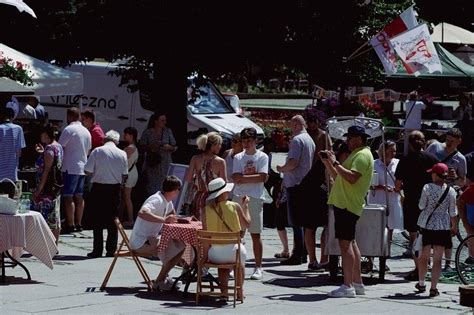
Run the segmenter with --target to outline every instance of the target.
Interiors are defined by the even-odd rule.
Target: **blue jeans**
[[[288,221],[289,225],[293,228],[294,245],[293,254],[297,257],[301,257],[306,256],[306,253],[304,239],[304,231],[300,221],[301,221],[298,214],[303,212],[297,207],[301,207],[301,205],[298,194],[298,186],[296,186],[287,188],[287,193]]]

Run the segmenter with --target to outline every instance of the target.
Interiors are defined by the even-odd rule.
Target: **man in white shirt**
[[[256,149],[256,143],[257,133],[255,128],[246,128],[241,131],[241,139],[244,151],[234,156],[233,169],[233,174],[232,178],[235,184],[233,194],[234,194],[233,201],[241,204],[242,196],[249,196],[249,202],[248,207],[250,212],[251,222],[248,229],[252,238],[255,263],[255,268],[253,273],[249,279],[260,280],[263,278],[262,262],[263,246],[260,234],[263,228],[263,200],[265,199],[264,188],[264,184],[268,178],[268,155],[263,152]]]
[[[172,201],[178,196],[181,188],[181,182],[178,177],[173,175],[167,177],[163,183],[162,190],[150,196],[144,203],[137,216],[130,238],[130,244],[132,249],[138,254],[145,256],[158,256],[163,264],[162,268],[157,278],[153,282],[153,289],[170,290],[173,285],[173,281],[168,275],[169,272],[180,260],[185,248],[184,242],[177,240],[172,240],[164,251],[158,252],[157,248],[159,243],[161,230],[164,223],[173,223],[178,222],[175,213]]]
[[[409,99],[405,103],[405,107],[406,117],[404,125],[404,135],[405,133],[404,142],[404,154],[405,156],[408,152],[409,145],[408,138],[409,133],[414,130],[420,130],[421,128],[422,114],[422,110],[426,109],[426,105],[422,102],[418,100],[418,95],[417,91],[412,91],[409,95]]]
[[[72,107],[67,110],[67,120],[69,124],[63,131],[58,141],[62,146],[64,150],[64,154],[62,166],[63,178],[63,184],[64,184],[62,196],[63,196],[66,210],[66,227],[62,227],[62,234],[68,234],[74,231],[82,231],[81,225],[84,206],[83,192],[85,175],[84,170],[84,166],[87,160],[87,156],[91,148],[91,137],[89,131],[80,123],[80,111],[77,107]]]
[[[87,175],[91,175],[92,188],[90,195],[91,210],[93,218],[93,235],[94,241],[92,253],[86,254],[90,258],[102,257],[103,247],[103,229],[107,228],[106,253],[106,257],[113,257],[116,250],[118,234],[114,219],[118,214],[118,208],[121,184],[125,182],[128,172],[127,154],[116,146],[119,142],[120,138],[120,134],[115,130],[111,130],[106,133],[104,145],[93,150],[85,166],[85,171]]]

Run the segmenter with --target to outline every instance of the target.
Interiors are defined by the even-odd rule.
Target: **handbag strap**
[[[429,221],[434,213],[435,211],[440,205],[444,200],[449,192],[450,186],[447,185],[446,189],[445,190],[442,195],[438,201],[436,205],[433,209],[433,210],[429,216],[426,222],[426,226],[428,226]]]
[[[450,160],[453,156],[457,154],[458,151],[456,150],[454,151],[443,159],[442,159],[440,163],[444,163]]]
[[[220,214],[214,206],[211,206],[211,207],[215,212],[221,220],[226,228],[230,231],[228,232],[232,232],[232,230],[225,220],[224,219],[221,213]],[[220,205],[219,206],[220,208]]]

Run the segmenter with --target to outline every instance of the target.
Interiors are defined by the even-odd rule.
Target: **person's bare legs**
[[[74,216],[75,225],[82,225],[82,219],[84,207],[84,200],[82,195],[75,195],[74,200],[75,207]]]
[[[184,249],[181,251],[175,256],[171,259],[165,264],[162,267],[156,279],[157,282],[161,282],[165,280],[171,269],[180,261],[181,257],[184,252]]]
[[[64,196],[64,202],[66,213],[66,223],[67,227],[72,227],[74,226],[74,222],[75,204],[72,196]]]
[[[283,253],[289,253],[288,239],[286,229],[282,229],[284,230],[278,230],[278,235],[283,246]]]
[[[442,258],[445,251],[445,247],[436,245],[434,246],[433,247],[433,259],[431,275],[431,289],[436,289],[440,276],[441,272]]]
[[[352,281],[353,283],[362,284],[361,269],[361,256],[360,251],[357,244],[355,240],[352,243],[352,250],[354,254],[353,272],[352,277]]]
[[[60,228],[55,228],[57,229],[51,229],[52,232],[55,238],[56,247],[58,244],[60,232]]]
[[[445,248],[444,251],[445,262],[445,266],[449,266],[451,265],[452,253],[452,248]]]
[[[315,234],[316,230],[307,228],[306,227],[304,231],[305,239],[305,243],[306,249],[308,253],[309,259],[309,264],[312,264],[313,262],[317,263],[316,253]]]
[[[349,287],[352,287],[354,267],[355,255],[353,250],[352,241],[344,240],[339,240],[339,244],[341,252],[342,259],[342,263],[344,278],[344,284]]]
[[[324,226],[323,231],[320,237],[320,247],[321,251],[320,260],[320,264],[325,264],[329,262],[329,256],[325,254],[326,240],[326,226],[325,228]]]
[[[421,254],[418,258],[417,260],[417,264],[419,281],[424,281],[425,279],[428,267],[428,261],[430,257],[431,250],[431,246],[423,246]],[[434,265],[432,268],[432,273],[434,269]]]
[[[228,286],[229,276],[230,270],[228,269],[219,268],[218,271],[219,287],[222,295],[228,295]]]
[[[133,224],[134,220],[133,211],[133,206],[131,198],[131,194],[132,188],[126,187],[124,187],[123,190],[123,195],[124,203],[127,215],[128,222],[131,224]]]
[[[252,241],[253,245],[253,249],[255,260],[256,269],[257,268],[261,268],[262,266],[263,245],[263,244],[259,233],[251,233]]]

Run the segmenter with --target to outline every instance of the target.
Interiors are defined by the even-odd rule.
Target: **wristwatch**
[[[340,165],[342,164],[338,161],[336,159],[333,163],[333,167],[335,167],[339,165]]]

